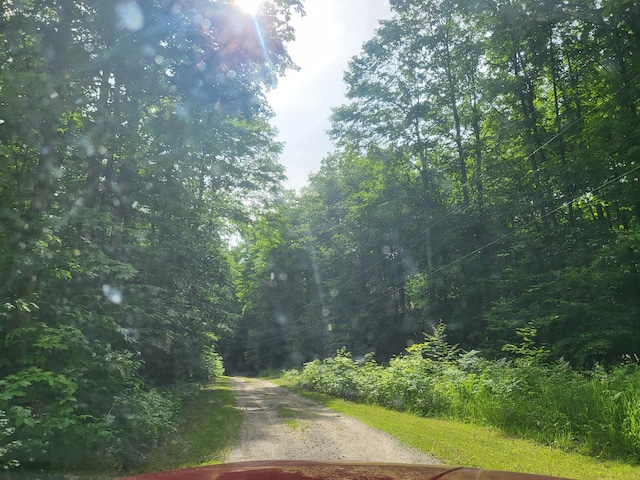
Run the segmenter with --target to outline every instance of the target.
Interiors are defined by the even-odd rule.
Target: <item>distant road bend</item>
[[[326,408],[311,400],[301,397],[265,380],[233,377],[232,383],[237,399],[237,408],[245,415],[238,443],[227,459],[228,462],[267,460],[351,461],[358,462],[438,464],[437,460],[418,451],[402,445],[395,439],[358,421]]]

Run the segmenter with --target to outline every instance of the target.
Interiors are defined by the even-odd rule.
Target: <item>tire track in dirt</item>
[[[329,409],[313,401],[294,394],[270,382],[260,379],[250,379],[234,377],[231,382],[236,395],[236,406],[244,415],[238,443],[227,458],[228,462],[267,460],[353,461],[360,462],[436,464],[440,463],[435,458],[403,445],[397,440],[356,420]]]

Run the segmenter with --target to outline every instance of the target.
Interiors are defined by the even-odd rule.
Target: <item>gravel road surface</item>
[[[227,459],[228,462],[263,460],[312,460],[396,463],[438,464],[437,460],[418,451],[402,445],[392,437],[351,418],[342,415],[307,399],[294,394],[268,381],[234,377],[232,382],[236,395],[237,408],[245,415],[238,443]]]

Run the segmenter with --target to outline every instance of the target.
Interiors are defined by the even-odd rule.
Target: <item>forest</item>
[[[617,379],[637,377],[640,334],[640,5],[632,0],[390,0],[392,14],[351,61],[344,75],[349,101],[333,109],[330,134],[336,147],[301,192],[284,191],[281,151],[265,94],[292,65],[286,47],[296,37],[289,20],[305,11],[300,0],[268,0],[255,20],[226,0],[80,0],[6,0],[0,18],[0,468],[39,466],[54,469],[87,468],[98,463],[125,468],[169,434],[184,396],[225,370],[243,373],[307,365],[301,382],[317,385],[308,370],[338,363],[332,374],[363,366],[391,381],[406,358],[442,361],[443,368],[472,357],[474,375],[520,364],[557,372],[555,386],[588,372]],[[640,447],[638,390],[625,397],[625,436],[618,451],[632,459]],[[376,397],[353,384],[346,396]],[[419,371],[423,381],[442,370],[432,366]]]
[[[640,195],[640,123],[638,118],[640,61],[640,7],[632,1],[566,2],[552,1],[391,2],[394,14],[351,61],[344,77],[348,90],[348,103],[333,109],[331,135],[337,147],[299,196],[287,195],[252,227],[235,260],[240,269],[239,294],[243,307],[232,352],[243,352],[247,366],[256,369],[299,363],[333,355],[342,346],[360,357],[373,352],[381,361],[390,359],[444,321],[449,341],[492,357],[503,355],[502,346],[517,341],[516,329],[529,325],[537,329],[538,342],[546,345],[551,359],[564,359],[579,367],[615,362],[637,353],[640,312],[639,243]]]

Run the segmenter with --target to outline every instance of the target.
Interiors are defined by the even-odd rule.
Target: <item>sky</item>
[[[304,0],[306,17],[296,16],[293,24],[296,30],[296,40],[289,45],[289,53],[295,63],[300,67],[300,71],[289,71],[285,77],[280,79],[276,89],[268,93],[268,99],[276,114],[271,123],[279,130],[278,139],[286,144],[280,161],[286,168],[287,181],[284,187],[298,190],[305,185],[309,174],[318,170],[322,159],[334,149],[325,131],[330,128],[329,118],[332,108],[347,102],[344,96],[346,89],[343,80],[343,72],[348,68],[348,60],[360,52],[363,43],[372,38],[379,20],[390,16],[388,0]]]

